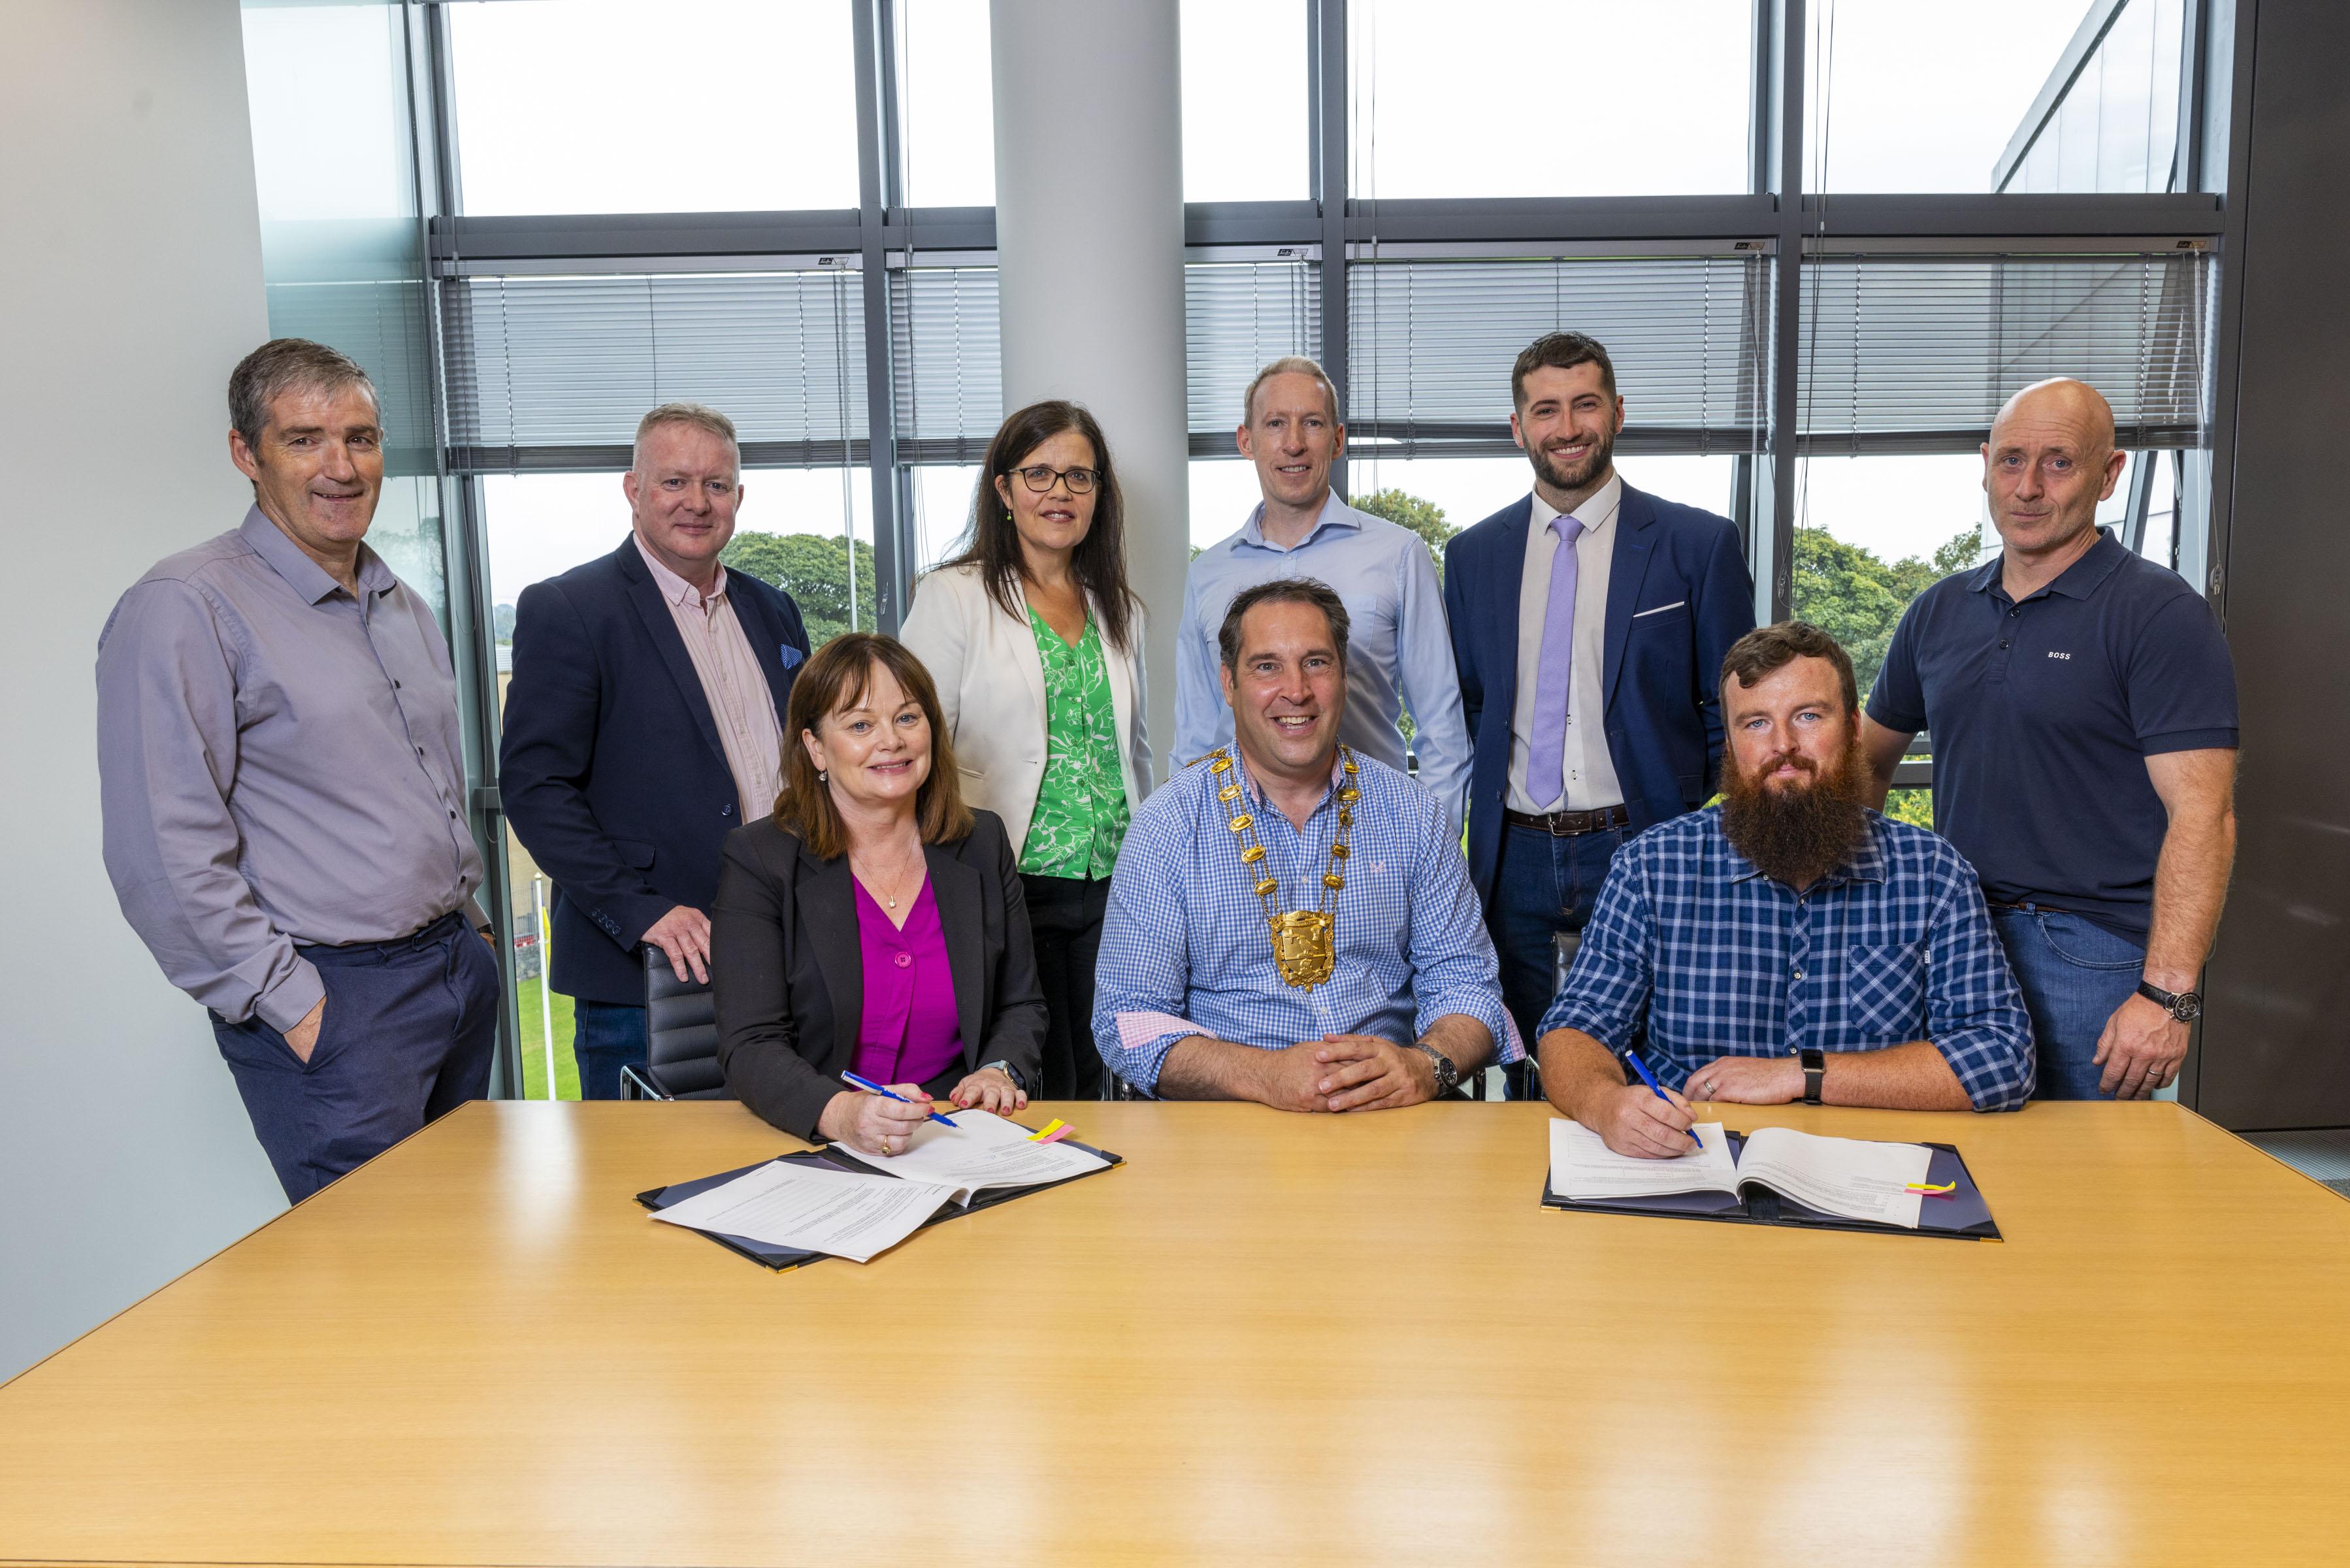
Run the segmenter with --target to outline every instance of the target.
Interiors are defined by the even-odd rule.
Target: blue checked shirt
[[[1253,812],[1283,908],[1315,907],[1336,830],[1337,775],[1301,832],[1264,801],[1243,764],[1216,775],[1204,762],[1185,770],[1142,803],[1120,849],[1100,941],[1093,1025],[1098,1050],[1111,1070],[1145,1091],[1154,1091],[1166,1056],[1176,1042],[1197,1034],[1274,1050],[1336,1033],[1359,1033],[1407,1044],[1448,1013],[1472,1016],[1491,1030],[1502,1063],[1523,1055],[1498,991],[1497,960],[1444,806],[1401,774],[1357,753],[1358,791],[1344,888],[1336,898],[1336,967],[1332,980],[1307,992],[1280,980],[1253,872],[1239,859],[1244,842],[1227,824],[1243,806]],[[1232,779],[1243,784],[1241,801],[1218,802],[1215,791]]]
[[[1617,852],[1567,980],[1541,1022],[1541,1033],[1574,1027],[1618,1053],[1636,1041],[1662,1082],[1679,1087],[1699,1068],[1727,1055],[1776,1056],[1807,1045],[1830,1053],[1863,1052],[1925,1039],[1939,1048],[1978,1111],[2020,1108],[2035,1084],[2032,1028],[1970,867],[1947,841],[1925,829],[1867,813],[1868,836],[1848,864],[1802,896],[1766,877],[1724,837],[1718,806],[1670,820],[1641,835]]]

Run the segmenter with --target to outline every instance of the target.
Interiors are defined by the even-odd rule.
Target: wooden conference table
[[[0,1560],[450,1564],[1222,1563],[1961,1563],[2342,1562],[2350,1552],[2350,1204],[2173,1104],[2045,1105],[1992,1118],[1784,1108],[1729,1120],[1960,1145],[2010,1240],[1994,1244],[1570,1214],[1540,1209],[1544,1108],[1465,1103],[1335,1119],[1226,1106],[1053,1106],[1127,1167],[925,1231],[867,1267],[835,1261],[778,1275],[642,1213],[631,1194],[795,1147],[733,1104],[471,1104],[0,1389]]]

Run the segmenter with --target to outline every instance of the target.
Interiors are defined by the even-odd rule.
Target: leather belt
[[[1554,836],[1571,836],[1629,826],[1628,809],[1619,805],[1609,807],[1535,815],[1506,810],[1503,815],[1507,825],[1546,833]]]
[[[2044,913],[2062,913],[2078,916],[2079,912],[2042,903],[2036,900],[2026,902],[2006,902],[1986,898],[1986,904],[1989,909],[2013,911]]]

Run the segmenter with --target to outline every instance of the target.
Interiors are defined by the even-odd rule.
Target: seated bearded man
[[[1340,744],[1349,615],[1334,591],[1307,578],[1260,583],[1234,597],[1220,628],[1222,689],[1232,712],[1237,753],[1217,751],[1150,795],[1134,817],[1113,878],[1098,963],[1093,1033],[1107,1065],[1126,1082],[1159,1097],[1248,1099],[1282,1109],[1336,1112],[1409,1106],[1453,1092],[1462,1075],[1523,1055],[1499,992],[1496,958],[1442,804],[1404,775]]]
[[[2014,1110],[2030,1096],[2035,1074],[2029,1020],[1970,867],[1940,836],[1866,809],[1855,677],[1847,655],[1825,631],[1789,621],[1747,634],[1726,655],[1720,686],[1725,726],[1724,803],[1651,828],[1617,853],[1569,975],[1541,1023],[1543,1083],[1553,1105],[1624,1154],[1671,1158],[1691,1151],[1690,1102],[1806,1103],[1922,1110]],[[1621,1054],[1634,1047],[1676,1093],[1659,1096],[1627,1076]]]

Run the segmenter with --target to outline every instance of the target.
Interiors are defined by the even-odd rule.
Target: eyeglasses
[[[1065,482],[1073,495],[1091,493],[1098,480],[1097,471],[1085,467],[1074,467],[1065,471],[1057,471],[1046,465],[1038,464],[1015,471],[1032,492],[1042,493],[1050,491],[1057,481]]]

